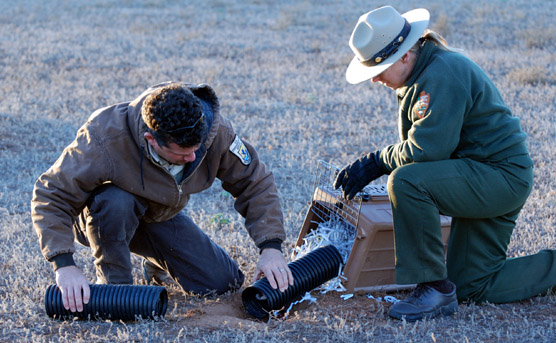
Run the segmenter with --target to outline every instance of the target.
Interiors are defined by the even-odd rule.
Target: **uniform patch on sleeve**
[[[428,109],[430,101],[430,94],[426,93],[425,91],[421,91],[417,100],[413,107],[413,112],[415,116],[421,119],[424,118]]]
[[[244,144],[239,137],[239,136],[236,135],[234,140],[232,144],[230,146],[230,151],[239,158],[244,165],[248,165],[251,163],[252,159],[250,154],[248,150]]]

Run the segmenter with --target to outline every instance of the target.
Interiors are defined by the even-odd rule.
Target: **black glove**
[[[386,172],[382,167],[379,158],[380,150],[362,157],[341,170],[337,176],[334,184],[334,188],[337,189],[341,186],[343,190],[343,195],[344,199],[350,200],[354,198],[356,194],[372,181],[385,174]]]

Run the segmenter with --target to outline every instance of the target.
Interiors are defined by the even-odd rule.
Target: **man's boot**
[[[173,283],[173,280],[169,274],[164,270],[160,268],[153,263],[145,259],[142,259],[142,264],[143,274],[146,281],[149,285],[153,284],[154,285],[161,285],[165,284],[168,285]]]

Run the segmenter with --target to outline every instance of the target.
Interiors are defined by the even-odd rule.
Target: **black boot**
[[[455,285],[448,280],[438,282],[418,284],[412,294],[407,298],[398,302],[391,307],[388,314],[392,317],[400,320],[404,318],[406,321],[411,322],[427,318],[433,318],[439,315],[451,315],[457,312],[458,304]]]
[[[143,258],[142,261],[143,274],[146,281],[148,285],[171,285],[173,282],[173,280],[169,274],[164,270],[159,267],[153,263]]]

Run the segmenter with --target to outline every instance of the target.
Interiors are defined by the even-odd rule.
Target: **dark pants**
[[[215,292],[219,294],[239,288],[244,280],[244,276],[236,264],[221,247],[216,244],[188,217],[182,211],[170,220],[159,223],[147,223],[141,220],[147,209],[146,202],[113,185],[107,185],[96,190],[89,200],[87,206],[75,222],[74,229],[77,241],[86,246],[90,246],[94,257],[98,282],[115,284],[133,283],[130,251],[147,259],[168,272],[184,291],[200,294]]]
[[[531,191],[533,179],[532,167],[526,167],[507,161],[495,164],[482,163],[468,159],[454,159],[443,161],[414,163],[398,168],[389,176],[388,189],[393,212],[396,256],[396,277],[399,284],[421,283],[449,278],[456,284],[459,300],[487,301],[497,303],[516,301],[544,293],[556,284],[556,250],[545,250],[533,255],[507,259],[506,252],[517,217]],[[444,256],[439,213],[453,217],[446,261]]]

